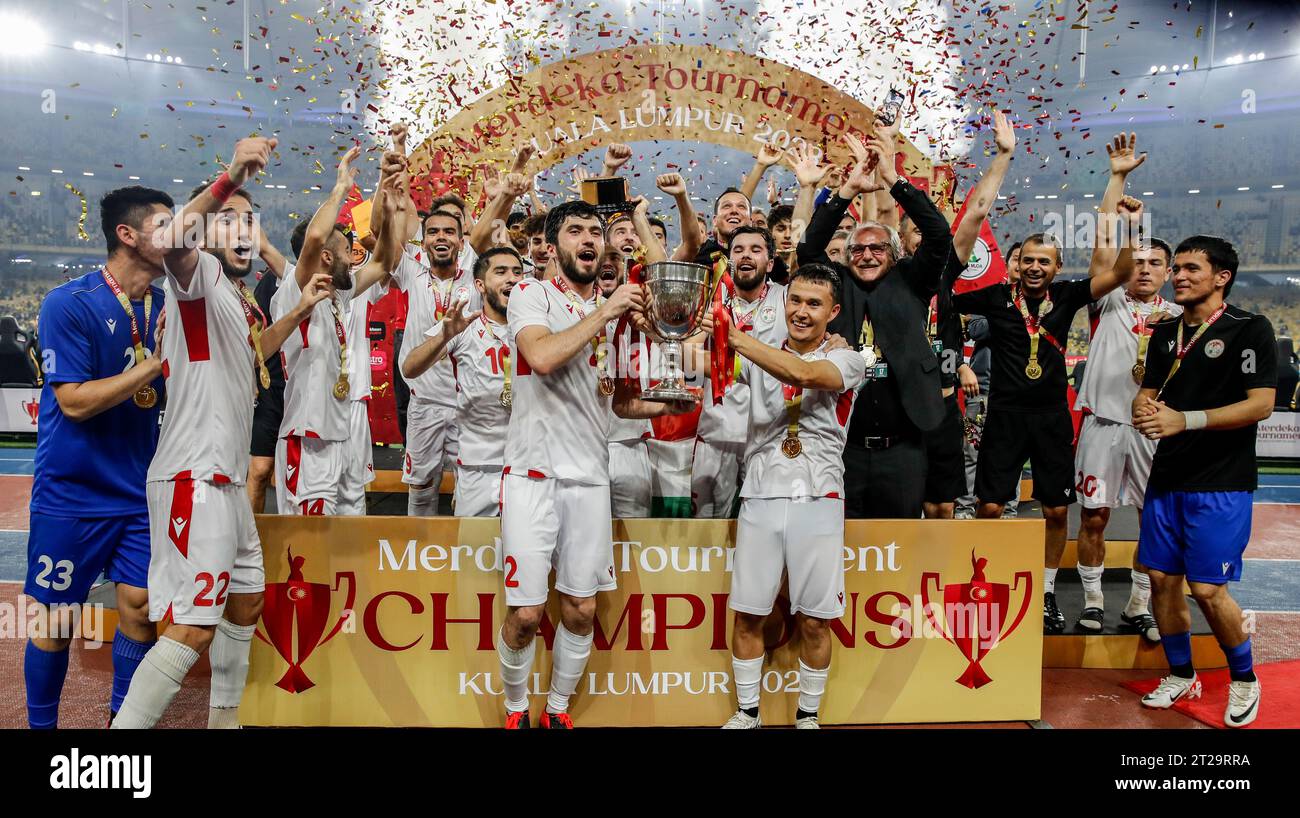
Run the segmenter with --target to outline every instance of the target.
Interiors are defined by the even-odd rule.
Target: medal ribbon
[[[131,305],[120,285],[106,270],[101,270],[102,274],[109,287],[129,318],[136,364],[142,363],[145,358],[145,350],[136,317]],[[148,322],[150,318],[152,302],[152,286],[146,290],[144,301],[144,309],[146,324],[146,335],[148,332]]]
[[[1218,308],[1196,331],[1184,346],[1183,341],[1185,322],[1179,319],[1176,340],[1176,358],[1161,387],[1161,394],[1179,369],[1183,360],[1209,328],[1216,322],[1226,309],[1226,303]]]
[[[341,320],[339,307],[335,298],[331,296],[330,305],[336,335],[340,344],[340,371],[339,378],[340,382],[346,382],[349,377],[347,369],[349,354],[346,337],[346,332]]]
[[[1046,338],[1051,345],[1064,355],[1065,350],[1061,343],[1041,326],[1042,317],[1050,308],[1051,302],[1050,293],[1040,302],[1036,315],[1031,316],[1028,311],[1022,291],[1018,286],[1013,290],[1013,300],[1022,316],[1029,336],[1030,345],[1029,362],[1037,362],[1039,343],[1040,338]]]
[[[234,279],[241,296],[240,300],[249,328],[249,341],[255,352],[256,367],[261,383],[267,385],[270,379],[262,349],[261,338],[265,323],[265,318],[252,295],[241,280]]]
[[[605,360],[607,353],[606,342],[607,327],[603,324],[599,333],[591,339],[591,347],[596,360],[596,367],[598,379],[605,377]],[[585,319],[586,315],[584,304],[572,290],[567,281],[561,276],[556,276],[552,281],[557,289],[573,304],[574,308],[580,319]],[[597,308],[603,304],[604,300],[597,289],[595,296]]]
[[[447,280],[448,285],[445,293],[446,303],[442,299],[444,294],[442,290],[441,280],[430,271],[430,289],[433,295],[435,308],[434,313],[435,320],[441,320],[451,305],[452,293],[456,280],[459,276],[459,270],[457,275]]]
[[[1152,312],[1144,315],[1141,311],[1141,303],[1133,300],[1126,293],[1129,309],[1135,323],[1133,331],[1139,335],[1137,356],[1135,365],[1144,365],[1147,355],[1150,338],[1153,332],[1153,328],[1149,328],[1146,322],[1150,314],[1164,310],[1164,300],[1156,294]]]
[[[938,295],[934,295],[930,301],[928,310],[927,327],[927,336],[932,343],[937,337],[938,333]]]
[[[782,391],[785,407],[789,421],[787,429],[787,438],[797,439],[799,434],[799,422],[801,415],[801,407],[804,391],[802,387],[796,387],[782,384]],[[782,349],[790,354],[796,354],[788,349],[788,344],[783,342]]]

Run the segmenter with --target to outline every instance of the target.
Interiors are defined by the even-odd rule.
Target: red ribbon
[[[715,265],[715,269],[719,282],[715,289],[712,310],[714,325],[710,373],[713,401],[715,405],[721,404],[726,391],[734,381],[735,363],[735,352],[728,342],[731,320],[730,301],[734,297],[735,285],[725,266],[726,260],[719,258]]]
[[[627,385],[640,384],[640,371],[634,372],[630,365],[623,366],[622,343],[625,329],[631,324],[631,311],[627,311],[620,317],[616,326],[613,342],[615,353],[615,358],[620,364],[622,371],[621,378]],[[636,262],[627,270],[627,283],[639,285],[643,284],[644,263]],[[634,349],[640,347],[641,335],[638,329],[633,325],[628,339]],[[639,361],[638,371],[641,366],[648,366],[648,361]]]

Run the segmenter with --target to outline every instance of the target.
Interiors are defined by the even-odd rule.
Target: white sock
[[[435,515],[437,508],[437,490],[436,486],[421,487],[411,486],[408,491],[408,516],[415,517],[426,517]]]
[[[223,619],[218,624],[209,652],[212,672],[208,729],[238,729],[238,709],[246,683],[249,666],[249,654],[255,625],[240,626]]]
[[[825,691],[828,675],[829,667],[818,669],[811,668],[800,659],[799,664],[799,688],[798,709],[808,713],[817,713],[821,699]]]
[[[1044,568],[1044,593],[1054,593],[1055,580],[1058,569],[1054,568]]]
[[[739,659],[733,655],[733,680],[735,684],[739,710],[759,707],[762,672],[763,656],[752,659]]]
[[[1125,615],[1132,617],[1145,613],[1149,613],[1149,605],[1151,594],[1150,575],[1132,568],[1131,573],[1132,581],[1129,600],[1124,611]]]
[[[505,704],[507,712],[520,712],[528,710],[528,698],[527,683],[534,660],[536,639],[530,640],[529,644],[518,650],[511,648],[506,642],[503,635],[499,631],[498,638],[498,651],[501,667],[501,675],[505,691]]]
[[[553,658],[553,667],[546,711],[553,714],[567,712],[569,702],[585,669],[590,653],[594,633],[583,636],[570,633],[562,623],[557,628]]]
[[[1105,566],[1086,566],[1081,564],[1077,566],[1084,593],[1084,607],[1104,608],[1104,598],[1101,588],[1101,581]]]
[[[133,675],[128,692],[116,717],[111,724],[111,729],[150,729],[154,727],[177,693],[185,677],[200,655],[190,647],[164,636],[158,640],[145,655]]]

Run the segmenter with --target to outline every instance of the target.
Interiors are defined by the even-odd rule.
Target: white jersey
[[[697,436],[701,439],[713,443],[743,444],[747,439],[749,415],[749,386],[738,382],[732,385],[720,404],[713,403],[711,379],[705,378],[703,398],[704,402],[697,429]],[[789,335],[785,319],[786,285],[768,282],[766,289],[755,302],[747,302],[737,299],[733,302],[732,314],[738,326],[749,327],[748,334],[770,346],[780,347]]]
[[[350,401],[336,399],[332,393],[340,375],[341,357],[340,329],[346,334],[346,314],[353,290],[337,290],[332,298],[318,302],[307,320],[286,338],[280,349],[286,381],[284,396],[284,412],[279,432],[279,437],[304,436],[330,441],[348,440],[350,424]],[[303,296],[295,274],[282,280],[271,302],[272,320],[277,320],[291,312]]]
[[[455,374],[457,389],[457,420],[459,428],[459,451],[457,461],[460,465],[501,467],[503,463],[506,430],[509,424],[511,411],[501,405],[501,395],[505,385],[504,367],[511,364],[512,357],[508,327],[481,316],[447,343],[446,350]],[[433,328],[428,334],[436,335],[442,330]],[[512,376],[512,391],[518,381]]]
[[[634,345],[632,341],[633,327],[625,327],[622,339],[615,350],[614,336],[619,322],[615,320],[607,324],[607,336],[610,345],[609,350],[612,371],[618,375],[628,372],[639,372],[642,389],[649,388],[653,367],[659,365],[657,351],[643,335]],[[651,438],[654,434],[650,419],[632,419],[622,418],[613,413],[611,400],[610,407],[610,422],[608,442],[613,443],[629,443]]]
[[[1132,376],[1132,369],[1137,361],[1140,333],[1138,316],[1144,319],[1153,312],[1160,311],[1175,316],[1183,314],[1181,307],[1158,296],[1151,302],[1144,304],[1133,299],[1121,288],[1113,291],[1090,305],[1091,339],[1082,381],[1074,408],[1113,422],[1131,424],[1131,405],[1140,387]]]
[[[371,398],[372,376],[370,356],[369,321],[369,307],[388,295],[388,285],[374,284],[359,297],[350,300],[345,326],[349,350],[348,365],[351,401],[365,401]]]
[[[586,303],[576,303],[556,284],[561,278],[546,281],[522,280],[512,290],[508,313],[512,361],[514,365],[513,406],[505,447],[505,469],[512,474],[552,477],[592,485],[608,485],[609,398],[599,395],[595,356],[589,344],[547,376],[533,373],[517,347],[518,334],[527,327],[541,326],[556,334],[574,326],[599,306],[596,294]]]
[[[745,475],[741,498],[844,497],[842,453],[847,439],[847,426],[858,386],[865,380],[866,364],[860,353],[846,348],[827,352],[824,345],[802,357],[806,360],[829,360],[840,370],[845,385],[842,391],[803,390],[798,416],[798,439],[802,445],[802,453],[791,459],[782,452],[782,441],[788,437],[791,418],[786,406],[786,396],[797,397],[796,389],[784,385],[748,359],[742,365],[740,378],[750,385],[749,438],[745,455]]]
[[[443,312],[453,303],[460,301],[467,303],[466,312],[481,310],[481,301],[470,274],[460,269],[450,280],[437,279],[422,261],[423,250],[405,253],[392,275],[393,281],[408,294],[408,315],[402,345],[398,355],[398,371],[409,353],[425,340],[426,332],[440,323]],[[431,367],[415,379],[405,379],[415,397],[448,408],[454,408],[456,404],[454,374],[449,360],[443,360]]]
[[[255,357],[245,305],[257,322],[264,320],[255,304],[247,304],[235,283],[225,276],[216,256],[199,251],[197,266],[187,289],[183,289],[169,269],[165,289],[167,322],[161,345],[163,374],[166,379],[167,399],[159,442],[147,475],[149,482],[189,478],[224,483],[243,484],[247,475],[256,380]]]

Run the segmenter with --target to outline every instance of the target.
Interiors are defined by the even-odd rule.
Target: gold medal
[[[860,353],[867,368],[873,367],[878,361],[878,354],[874,346],[863,347]]]
[[[1140,385],[1144,380],[1146,368],[1144,362],[1136,362],[1131,370],[1132,376],[1135,382]]]
[[[800,439],[796,437],[790,436],[782,440],[781,449],[782,453],[789,459],[793,459],[799,456],[802,452],[803,448]]]
[[[259,369],[259,380],[263,389],[269,389],[271,385],[271,380],[268,369],[263,365]]]
[[[1031,359],[1025,368],[1025,374],[1029,379],[1034,380],[1041,378],[1043,371],[1041,367],[1036,359]]]
[[[615,386],[613,378],[606,376],[599,377],[598,385],[599,391],[602,396],[608,397],[613,395],[615,391]]]
[[[133,398],[135,405],[143,409],[149,409],[155,406],[157,402],[157,391],[151,386],[146,385],[136,392]]]
[[[499,399],[500,404],[503,408],[510,409],[512,406],[512,389],[508,386],[501,391]]]
[[[343,400],[347,398],[350,391],[350,387],[347,378],[341,376],[333,387],[333,396],[339,400]]]

